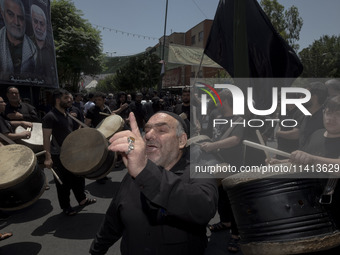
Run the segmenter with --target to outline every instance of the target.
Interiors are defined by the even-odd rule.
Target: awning
[[[205,49],[201,48],[188,46],[179,45],[175,44],[169,44],[169,49],[168,62],[171,63],[187,65],[199,66],[202,58],[203,50]],[[203,61],[201,66],[206,67],[208,67],[223,68],[220,66],[208,57],[209,56],[204,55]]]

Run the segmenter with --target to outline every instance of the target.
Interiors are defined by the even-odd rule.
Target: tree
[[[56,55],[59,81],[60,83],[69,86],[70,91],[78,91],[78,83],[82,74],[87,75],[99,74],[102,69],[102,65],[101,65],[103,57],[102,52],[102,46],[100,32],[92,27],[84,18],[83,20],[81,11],[77,10],[73,3],[68,0],[53,0],[51,4],[51,18],[56,51]]]
[[[313,77],[317,78],[330,77],[340,77],[340,36],[331,36],[323,35],[319,40],[315,40],[312,45],[304,49],[299,53],[304,70],[301,77]]]
[[[303,19],[299,16],[299,12],[297,7],[293,5],[289,9],[285,10],[284,6],[280,4],[277,0],[261,0],[261,5],[264,11],[267,15],[271,21],[274,27],[277,31],[288,43],[291,46],[296,50],[298,50],[299,46],[296,42],[300,39],[299,35],[303,24]]]
[[[146,88],[151,88],[155,87],[158,83],[160,79],[160,71],[161,67],[159,63],[159,59],[158,55],[145,53],[137,56],[131,57],[126,65],[125,65],[118,70],[114,78],[114,85],[116,89],[121,90],[132,92]]]
[[[117,88],[115,86],[115,74],[110,74],[112,75],[108,75],[103,79],[98,81],[98,83],[96,87],[96,90],[99,91],[106,93],[111,93],[117,91]]]

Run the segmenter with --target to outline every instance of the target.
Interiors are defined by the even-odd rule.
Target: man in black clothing
[[[31,134],[31,131],[29,131],[25,130],[19,133],[15,133],[14,131],[15,127],[20,126],[27,128],[29,127],[32,128],[32,123],[24,121],[9,121],[3,116],[3,112],[5,111],[6,104],[3,99],[4,98],[0,97],[0,132],[13,141],[20,139],[25,139],[30,138]]]
[[[185,123],[180,117],[175,114],[167,112],[159,112],[151,117],[145,127],[145,135],[143,139],[139,131],[134,114],[130,112],[131,131],[127,130],[116,133],[110,140],[109,150],[121,152],[124,163],[127,167],[128,173],[122,181],[118,194],[112,201],[106,215],[104,222],[93,243],[90,250],[90,254],[105,254],[110,246],[122,237],[121,244],[121,255],[132,254],[154,254],[165,255],[182,254],[203,255],[207,243],[206,230],[206,225],[216,212],[217,190],[215,180],[211,178],[195,178],[197,173],[191,172],[184,152],[187,139]]]
[[[130,104],[130,108],[131,110],[134,114],[135,115],[138,126],[141,132],[144,128],[144,126],[146,122],[147,113],[146,108],[141,102],[143,97],[142,93],[136,93],[136,96],[135,101]]]
[[[319,129],[324,128],[323,123],[323,105],[326,100],[328,96],[328,92],[327,88],[323,83],[319,82],[313,82],[306,88],[311,92],[311,97],[310,101],[305,104],[305,105],[308,110],[312,115],[310,116],[305,116],[302,121],[299,131],[299,148],[303,147],[309,141],[310,137],[315,131]]]
[[[73,120],[68,116],[66,111],[72,104],[71,94],[64,89],[54,90],[53,95],[54,107],[51,111],[47,113],[43,119],[42,127],[43,129],[43,143],[45,151],[46,151],[44,164],[46,168],[50,168],[53,166],[54,169],[63,183],[62,186],[55,177],[55,179],[60,207],[67,216],[76,215],[76,210],[70,206],[70,190],[72,190],[80,206],[84,206],[97,202],[93,199],[87,198],[85,194],[85,180],[82,176],[77,176],[65,169],[60,160],[60,149],[64,140],[70,133],[76,129],[73,124]],[[49,141],[52,134],[52,142]]]
[[[107,117],[108,116],[103,114],[111,114],[111,112],[110,108],[106,105],[105,104],[105,98],[106,98],[105,94],[101,92],[98,92],[94,94],[94,98],[95,106],[90,108],[87,112],[85,117],[85,124],[89,126],[91,126],[95,128],[101,121]]]
[[[331,98],[326,102],[323,114],[323,122],[325,129],[320,129],[314,132],[306,144],[299,150],[292,152],[289,160],[292,164],[303,165],[307,170],[306,165],[311,169],[310,165],[314,165],[314,173],[325,173],[323,177],[327,177],[331,174],[329,178],[334,178],[338,177],[338,172],[335,168],[339,169],[340,159],[340,96],[336,96]],[[339,230],[340,226],[340,188],[338,183],[337,185],[327,190],[328,194],[332,194],[332,203],[323,205],[329,214],[333,224],[334,229]],[[332,254],[339,254],[340,250],[340,245],[334,248],[312,254],[321,254],[325,255]],[[326,183],[327,179],[320,179],[320,182],[326,187]],[[323,250],[328,247],[322,246]],[[278,162],[270,162],[274,164]]]
[[[10,102],[6,105],[5,114],[4,114],[8,119],[13,120],[21,120],[33,122],[39,122],[38,114],[37,113],[36,109],[32,105],[22,102],[20,97],[19,90],[15,87],[12,86],[7,88],[7,97],[9,101]]]
[[[276,132],[276,136],[279,150],[284,151],[290,153],[293,151],[297,150],[299,147],[299,138],[298,131],[299,133],[299,128],[304,117],[303,113],[293,104],[288,104],[287,107],[287,115],[285,116],[281,116],[279,124],[279,128]],[[283,119],[291,119],[296,121],[297,125],[294,127],[292,127],[288,125],[283,125],[281,124]],[[289,98],[298,98],[298,94],[292,94]],[[277,155],[276,157],[279,159],[283,157]]]
[[[190,120],[190,89],[188,88],[184,88],[182,91],[182,103],[176,105],[174,109],[174,113],[178,114],[179,115],[184,114],[182,113],[186,114],[186,120],[187,118],[189,122]]]

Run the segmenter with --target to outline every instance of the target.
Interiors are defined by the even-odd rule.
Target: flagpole
[[[234,3],[234,78],[248,78],[249,76],[248,44],[247,35],[246,12],[246,0],[235,0]]]
[[[167,19],[168,5],[168,0],[166,0],[166,5],[165,16],[164,31],[163,40],[162,51],[162,55],[161,60],[163,61],[162,65],[164,65],[164,73],[165,71],[165,50],[166,34]],[[164,74],[165,73],[161,74],[161,80],[158,85],[158,93],[160,97],[163,81]],[[163,69],[163,66],[162,67]]]

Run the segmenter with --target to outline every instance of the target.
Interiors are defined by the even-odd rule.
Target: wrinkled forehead
[[[170,127],[176,127],[177,120],[171,116],[165,113],[156,113],[150,118],[146,125],[148,126],[161,125],[167,125]]]

